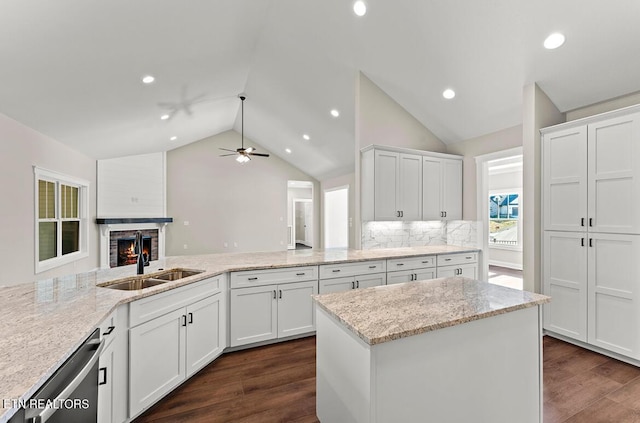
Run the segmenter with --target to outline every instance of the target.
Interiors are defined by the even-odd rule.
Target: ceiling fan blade
[[[238,154],[237,153],[234,153],[230,154],[223,154],[218,157],[230,156],[234,156]]]
[[[259,153],[246,153],[253,156],[265,157],[269,157],[269,154]]]
[[[224,148],[218,148],[221,150],[235,152],[237,152],[237,150],[235,150]]]

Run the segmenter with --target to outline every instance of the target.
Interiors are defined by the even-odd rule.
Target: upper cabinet
[[[362,150],[361,177],[362,221],[408,221],[461,219],[462,209],[462,157],[452,155],[422,151],[378,146],[369,146]]]
[[[423,159],[423,192],[422,209],[423,211],[422,220],[461,220],[462,216],[462,160],[458,159],[447,159],[425,156]]]
[[[640,234],[640,112],[635,112],[569,127],[549,128],[543,132],[543,209],[545,230]]]

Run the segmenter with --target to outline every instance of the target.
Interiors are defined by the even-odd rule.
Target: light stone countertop
[[[97,284],[135,276],[135,265],[100,270],[5,287],[0,286],[0,400],[28,399],[83,342],[104,319],[119,305],[231,271],[236,271],[363,261],[381,259],[405,258],[414,256],[479,251],[476,247],[436,246],[368,250],[299,250],[272,252],[217,254],[190,256],[175,256],[152,262],[145,270],[145,275],[162,269],[181,268],[204,270],[201,274],[138,291],[123,291],[97,287]],[[3,401],[0,423],[6,422],[14,413],[9,404]]]
[[[462,277],[445,278],[383,286],[314,296],[317,304],[367,344],[374,345],[505,313],[550,302],[550,297],[542,295],[499,286]]]

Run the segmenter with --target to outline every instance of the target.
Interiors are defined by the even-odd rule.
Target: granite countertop
[[[549,302],[551,297],[499,286],[462,277],[450,277],[439,279],[383,286],[337,293],[318,295],[313,298],[317,304],[367,344],[374,345],[390,341],[505,313]]]
[[[476,251],[479,249],[444,245],[419,247],[369,250],[301,250],[253,253],[212,254],[193,256],[175,256],[152,262],[145,270],[146,274],[162,269],[183,268],[203,270],[202,274],[138,291],[122,291],[98,287],[97,284],[135,276],[135,265],[100,270],[0,288],[0,398],[7,400],[28,399],[82,343],[103,320],[119,305],[231,271],[235,271],[362,261],[380,259]],[[13,413],[7,412],[12,404],[3,402],[0,423],[7,421]]]

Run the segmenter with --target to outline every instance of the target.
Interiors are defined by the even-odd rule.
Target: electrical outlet
[[[183,222],[184,226],[189,226],[189,221],[185,221]]]

